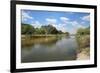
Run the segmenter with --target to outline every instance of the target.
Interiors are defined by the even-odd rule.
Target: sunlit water
[[[31,39],[31,45],[26,46],[24,45],[21,50],[21,61],[22,63],[31,62],[43,62],[47,61],[45,62],[50,61],[65,61],[72,60],[76,60],[77,54],[77,50],[78,46],[76,40],[74,36],[69,36],[71,37],[63,37],[57,38],[59,37],[53,38],[51,39],[46,37],[44,38],[39,38],[41,39],[37,38],[35,39],[31,38],[30,41]]]

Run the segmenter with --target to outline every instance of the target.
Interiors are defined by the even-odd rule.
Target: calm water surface
[[[37,38],[33,39],[35,38],[31,38],[28,40],[23,42],[25,43],[23,44],[27,44],[27,41],[28,41],[28,45],[23,45],[21,51],[21,61],[22,63],[31,62],[38,62],[53,61],[65,61],[72,60],[76,60],[77,52],[78,45],[77,44],[76,40],[74,36],[69,36],[71,37],[54,37],[50,38],[52,37]]]

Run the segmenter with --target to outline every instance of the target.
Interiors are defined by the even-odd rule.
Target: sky
[[[86,28],[90,26],[90,13],[86,13],[82,12],[78,13],[80,12],[67,12],[53,11],[46,11],[32,10],[21,10],[21,23],[24,23],[29,24],[35,27],[36,28],[40,28],[42,26],[51,24],[52,26],[56,27],[57,30],[60,30],[64,32],[68,32],[72,34],[75,34],[79,28]]]

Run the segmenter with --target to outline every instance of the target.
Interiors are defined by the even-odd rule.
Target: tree
[[[35,28],[31,25],[30,24],[26,24],[22,23],[21,26],[21,34],[64,34],[61,30],[57,30],[56,27],[53,26],[49,24],[49,25],[42,26],[39,28]],[[69,33],[67,31],[65,34],[69,35]]]
[[[60,30],[59,29],[58,34],[62,34],[64,33]]]
[[[45,33],[48,34],[57,34],[58,32],[58,30],[56,28],[49,24],[50,25],[40,27],[44,30],[45,30]]]
[[[21,27],[21,34],[30,34],[34,33],[34,29],[35,30],[33,26],[28,24],[23,24],[22,22]]]
[[[69,35],[69,32],[65,32],[64,34]]]
[[[45,30],[42,28],[35,28],[35,34],[45,34]]]
[[[83,35],[90,34],[90,28],[79,28],[77,32],[78,35]]]

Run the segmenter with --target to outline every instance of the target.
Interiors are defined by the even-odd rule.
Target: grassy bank
[[[49,44],[49,45],[53,44],[58,40],[62,38],[62,36],[65,37],[67,36],[65,34],[59,35],[51,35],[53,34],[46,35],[40,34],[42,35],[21,35],[21,41],[22,45],[21,43],[22,47],[26,46],[24,47],[29,46],[36,44],[45,44],[43,45]]]
[[[84,55],[84,57],[85,57],[87,58],[83,58],[86,59],[87,59],[88,56],[89,59],[90,53],[90,35],[76,35],[76,38],[79,46],[78,51],[78,59],[82,59],[81,57]],[[79,57],[80,57],[81,58],[79,58]]]
[[[64,37],[68,37],[68,35],[64,34],[46,34],[48,35],[44,34],[35,34],[33,35],[21,35],[21,40],[32,39],[36,39],[45,38],[43,39],[48,38],[61,38],[63,36]]]
[[[30,35],[21,35],[22,38],[27,37],[46,37],[44,36],[51,37],[55,36],[53,37],[58,36],[70,36],[66,34],[32,34]]]

